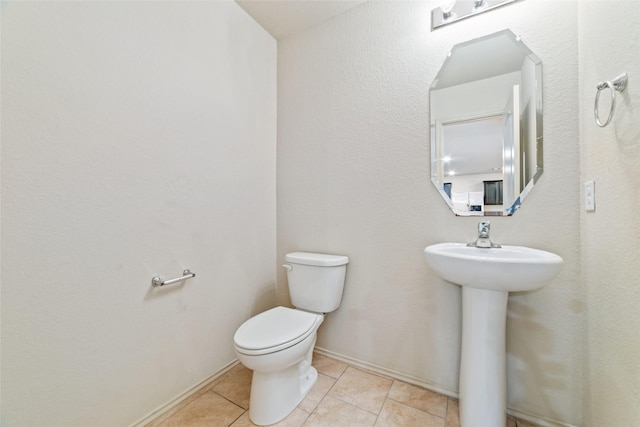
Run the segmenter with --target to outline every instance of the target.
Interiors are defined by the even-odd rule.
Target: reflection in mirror
[[[542,173],[542,63],[509,29],[500,32],[454,46],[430,88],[431,162],[431,180],[456,215],[513,215]]]

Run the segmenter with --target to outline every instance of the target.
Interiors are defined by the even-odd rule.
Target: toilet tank
[[[300,252],[295,252],[285,255],[289,288],[291,302],[297,308],[318,313],[326,313],[336,310],[341,302],[345,279],[346,265],[349,261],[348,256]]]

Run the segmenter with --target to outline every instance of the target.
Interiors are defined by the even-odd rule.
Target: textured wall
[[[233,2],[2,2],[2,426],[128,426],[234,360],[232,337],[240,322],[274,302],[275,206],[276,42]],[[152,275],[178,276],[184,268],[191,268],[198,276],[181,286],[159,290],[150,289]]]
[[[543,290],[510,297],[508,327],[508,381],[509,407],[518,411],[577,425],[581,424],[582,344],[584,313],[584,286],[579,277],[579,196],[577,3],[529,1],[518,3],[430,33],[430,12],[436,2],[368,2],[321,25],[278,42],[278,258],[293,250],[326,251],[350,256],[343,305],[328,316],[319,333],[319,346],[339,354],[384,367],[447,390],[457,391],[460,329],[460,289],[437,278],[427,267],[421,252],[426,245],[446,241],[468,241],[475,238],[477,219],[454,217],[431,184],[429,165],[428,88],[453,44],[508,28],[520,36],[544,63],[544,149],[545,173],[515,217],[491,219],[493,239],[504,244],[520,244],[552,251],[564,257],[565,266],[559,277]],[[285,273],[279,271],[279,302],[288,303]]]
[[[640,426],[640,217],[637,212],[640,201],[640,65],[638,58],[640,42],[640,3],[633,1],[619,1],[599,2],[580,2],[580,121],[582,181],[594,179],[596,183],[596,212],[583,212],[581,217],[584,284],[588,290],[588,326],[587,330],[588,368],[585,372],[585,426]],[[613,78],[623,72],[627,72],[630,80],[627,89],[617,96],[615,116],[606,128],[598,128],[593,117],[593,106],[597,82]],[[602,107],[600,116],[606,118],[608,93],[601,94]]]

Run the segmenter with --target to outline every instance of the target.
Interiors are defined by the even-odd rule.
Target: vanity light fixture
[[[438,28],[491,10],[520,0],[444,0],[439,8],[433,9],[431,15],[431,29],[432,31]]]
[[[487,8],[488,6],[488,2],[484,0],[474,0],[474,4],[472,8],[472,13],[477,13]]]
[[[457,18],[457,16],[453,11],[454,5],[455,7],[456,0],[444,0],[442,3],[441,7],[442,13],[442,18],[444,22],[449,22],[447,21],[453,20]]]

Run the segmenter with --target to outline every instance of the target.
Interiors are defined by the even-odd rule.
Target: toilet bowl
[[[292,303],[298,308],[276,307],[250,318],[239,327],[234,336],[234,348],[240,362],[253,371],[249,408],[249,417],[255,425],[270,425],[282,420],[303,400],[317,380],[317,371],[312,366],[312,358],[318,329],[324,319],[325,313],[335,310],[340,304],[348,258],[344,256],[297,252],[286,255],[290,291]]]
[[[269,425],[281,420],[299,404],[315,383],[317,378],[317,371],[311,366],[313,350],[316,342],[316,332],[325,316],[277,306],[250,319],[238,329],[234,338],[234,347],[239,360],[242,364],[253,371],[249,408],[250,418],[256,425]]]

